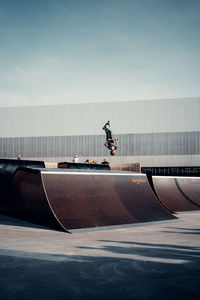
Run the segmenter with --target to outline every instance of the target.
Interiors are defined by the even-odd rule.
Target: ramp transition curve
[[[45,168],[45,163],[42,161],[23,160],[11,159],[0,159],[0,185],[4,185],[4,184],[9,182],[12,178],[16,170],[20,167],[35,168]]]
[[[38,168],[44,168],[45,166],[44,162],[42,161],[23,160],[11,159],[0,159],[0,213],[3,213],[4,209],[8,206],[11,188],[10,189],[10,184],[12,181],[15,172],[19,167]]]
[[[176,218],[159,202],[152,191],[145,174],[141,174],[129,172],[104,171],[100,170],[70,170],[54,169],[50,170],[46,169],[35,170],[24,168],[16,171],[11,187],[13,192],[13,197],[8,209],[7,214],[11,211],[10,207],[12,207],[12,216],[57,229],[67,231],[73,229],[96,227],[127,224],[142,222],[168,220]]]
[[[172,212],[191,211],[200,209],[200,177],[179,177],[157,176],[152,176],[152,180],[155,191],[159,198],[166,207]]]

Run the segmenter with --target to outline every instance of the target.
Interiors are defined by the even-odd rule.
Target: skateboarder
[[[110,155],[114,155],[116,154],[116,150],[118,146],[118,139],[116,138],[113,139],[111,130],[110,129],[110,121],[109,121],[104,125],[103,130],[105,131],[106,135],[106,141],[105,145],[110,151]]]

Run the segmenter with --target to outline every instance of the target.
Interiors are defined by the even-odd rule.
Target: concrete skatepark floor
[[[56,231],[0,215],[0,299],[136,299],[200,299],[200,282],[199,278],[200,272],[200,211],[178,214],[179,220],[144,224],[127,228],[101,230],[82,232],[70,234]]]

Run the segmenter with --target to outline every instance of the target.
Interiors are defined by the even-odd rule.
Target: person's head
[[[110,155],[115,155],[116,154],[116,150],[111,150],[110,153]]]

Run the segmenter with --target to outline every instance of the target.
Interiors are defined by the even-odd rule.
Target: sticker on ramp
[[[131,180],[132,182],[137,184],[146,183],[147,181],[147,179],[145,179],[139,178],[141,179],[137,178],[132,178]]]

